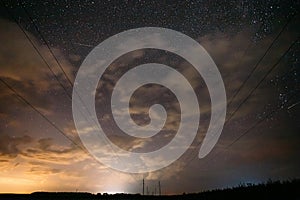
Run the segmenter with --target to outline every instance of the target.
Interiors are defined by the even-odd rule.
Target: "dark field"
[[[21,199],[28,199],[32,200],[37,199],[64,199],[68,200],[79,199],[77,200],[93,199],[98,200],[96,199],[118,200],[116,199],[124,200],[147,199],[151,200],[158,199],[174,200],[185,199],[192,199],[190,200],[199,199],[296,199],[300,199],[300,180],[292,180],[294,181],[276,182],[270,182],[263,184],[254,185],[252,184],[243,184],[238,187],[216,190],[208,191],[199,193],[187,194],[175,195],[149,196],[137,194],[115,194],[111,195],[107,194],[96,194],[77,192],[79,193],[65,192],[35,192],[31,194],[1,194],[0,199]]]

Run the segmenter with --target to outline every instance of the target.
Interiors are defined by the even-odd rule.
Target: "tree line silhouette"
[[[36,192],[29,194],[0,194],[0,199],[8,199],[12,200],[16,199],[21,200],[33,200],[37,199],[46,200],[54,199],[75,200],[134,200],[142,199],[151,200],[161,199],[172,200],[183,199],[196,200],[225,199],[253,199],[257,198],[262,200],[267,199],[300,199],[300,179],[295,179],[288,181],[272,181],[270,180],[265,183],[258,184],[246,183],[241,184],[237,187],[221,189],[217,189],[213,190],[196,193],[192,193],[188,194],[184,193],[180,195],[152,195],[130,194],[121,193],[117,194],[112,194],[102,193],[94,194],[86,192]]]

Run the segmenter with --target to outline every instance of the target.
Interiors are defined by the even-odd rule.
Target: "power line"
[[[252,43],[251,38],[249,42],[248,40],[248,43],[246,47],[243,52],[243,53],[239,60],[237,64],[237,66],[239,66],[244,57],[252,45]],[[257,30],[256,32],[255,30],[255,34],[261,31],[265,24],[264,22],[262,23],[261,23],[258,29]],[[270,15],[269,16],[270,18]],[[232,100],[232,97],[231,98]]]
[[[14,17],[9,11],[5,5],[3,6],[6,8],[6,12],[11,16],[20,29],[24,34],[30,43],[37,53],[41,58],[46,65],[47,67],[53,75],[60,85],[64,90],[69,99],[72,100],[72,98],[70,94],[68,92],[66,88],[52,69],[48,63],[39,50],[30,37],[25,30],[21,25]],[[82,101],[81,97],[79,96],[82,103],[84,104]],[[87,107],[85,105],[83,106]],[[77,92],[76,93],[77,95]]]
[[[284,31],[293,18],[294,16],[293,14],[293,16],[288,19],[288,20],[277,35],[273,40],[269,46],[266,50],[262,57],[261,57],[248,75],[246,79],[235,93],[231,99],[228,105],[230,105],[232,101],[241,90],[244,86],[245,84],[250,78],[253,74],[255,70],[256,70],[260,63],[265,57],[278,39]],[[295,44],[297,41],[297,40],[292,43],[292,44],[279,59],[268,71],[265,75],[260,81],[251,91],[244,101],[241,103],[240,103],[238,107],[230,117],[231,118],[227,119],[225,124],[228,122],[237,111],[248,99],[253,93],[260,85],[266,78],[275,68],[280,62],[282,59],[287,53]],[[245,50],[243,56],[245,55],[246,51],[248,51],[250,44],[249,44]],[[193,160],[194,160],[197,154],[195,154],[195,156],[189,161],[187,165]],[[261,25],[260,28],[262,27]]]
[[[21,25],[13,16],[7,9],[8,8],[4,5],[5,9],[6,7],[6,12],[11,16],[20,29],[24,34],[30,43],[41,58],[55,78],[59,83],[60,85],[64,90],[70,100],[72,100],[72,98],[65,87],[64,86],[60,81],[56,74],[54,72],[51,68],[47,61],[46,60],[42,55],[37,47],[29,36]],[[78,95],[76,91],[75,91],[76,93],[79,97],[84,106],[86,107],[86,106],[82,100],[82,98]],[[55,125],[56,126],[52,121],[46,119],[51,125]],[[90,155],[86,150],[81,147],[81,149],[85,151],[86,153]],[[44,116],[41,112],[35,109],[33,110],[40,112],[38,113]],[[81,113],[86,119],[87,119],[86,116]],[[96,160],[92,155],[91,157],[95,160]],[[26,102],[26,99],[22,98],[20,99],[24,99]],[[62,133],[61,131],[60,129],[60,133]],[[88,108],[87,111],[89,112]],[[52,54],[53,56],[55,55],[53,54]],[[57,61],[59,64],[58,60]],[[3,80],[2,82],[4,83]],[[94,122],[94,119],[93,120]]]
[[[55,123],[50,120],[41,112],[36,108],[28,101],[14,89],[4,80],[0,77],[0,81],[12,91],[15,95],[29,106],[35,111],[44,119],[57,130],[61,134],[73,144],[78,147],[91,157],[93,159],[98,162],[95,158],[88,153],[85,148],[78,144],[74,141],[65,133],[57,126],[56,127]],[[19,28],[23,33],[26,37],[26,38],[30,43],[42,60],[58,82],[65,92],[69,99],[72,99],[70,95],[67,90],[61,82],[41,53],[37,47],[29,36],[21,25],[13,16],[4,4],[3,5],[5,9],[5,10],[9,16],[11,16],[14,21],[18,26]]]
[[[224,126],[226,126],[230,120],[236,113],[240,108],[250,97],[254,92],[268,76],[268,75],[272,73],[272,72],[280,62],[292,48],[298,41],[298,37],[289,47],[273,65],[267,72],[264,76],[258,83],[250,92],[247,96],[238,106],[231,114],[229,118],[226,119]],[[277,39],[278,41],[278,39],[283,32],[294,17],[296,15],[294,15],[289,18],[289,19],[285,24],[281,30],[273,40],[263,55],[256,64],[255,66],[247,77],[247,78],[240,87],[237,93],[235,94],[239,93],[239,92],[252,75],[253,73],[259,65],[260,63],[270,50],[274,44]],[[232,101],[236,95],[234,95],[234,97],[230,100]],[[191,159],[194,160],[194,159],[195,158]],[[230,105],[231,101],[229,104]]]
[[[24,3],[21,3],[21,7],[22,7],[25,13],[30,20],[38,34],[39,34],[44,43],[49,50],[49,51],[55,60],[58,65],[60,69],[63,73],[65,77],[71,86],[73,86],[73,84],[69,77],[67,75],[65,71],[55,55],[47,41],[41,32],[31,16],[23,4]]]
[[[287,27],[288,25],[296,15],[297,14],[293,14],[287,21],[285,24],[273,40],[262,56],[254,66],[244,81],[240,86],[235,92],[233,96],[231,98],[227,106],[231,105],[231,104],[233,100],[241,90],[253,74],[254,72],[258,67],[260,63],[268,53],[271,49],[280,36],[284,31]],[[226,126],[230,120],[239,109],[248,99],[252,94],[259,86],[264,80],[271,72],[276,66],[284,56],[292,47],[297,41],[297,39],[281,57],[271,68],[268,72],[263,78],[249,94],[238,106],[230,116],[226,120],[224,126]],[[194,160],[197,156],[197,152],[194,157],[187,163],[189,163]],[[243,56],[244,56],[250,45],[250,43],[245,50]],[[262,24],[259,29],[263,28],[263,24]],[[192,153],[197,150],[196,147],[195,149]],[[198,145],[195,145],[197,146],[201,143],[200,141]]]
[[[0,81],[10,90],[22,101],[26,104],[36,112],[45,120],[52,126],[62,135],[74,145],[80,149],[91,158],[95,161],[98,162],[98,160],[91,155],[86,149],[79,144],[77,143],[71,138],[53,122],[49,119],[25,98],[19,93],[11,86],[4,80],[0,77]]]
[[[23,4],[21,4],[22,7],[26,15],[27,15],[31,22],[34,26],[37,32],[40,36],[47,47],[49,51],[53,57],[66,78],[71,86],[73,87],[73,84],[69,77],[67,75],[59,61],[51,49],[50,46],[36,24],[30,14],[27,10]],[[79,98],[81,102],[86,109],[89,115],[91,115],[91,114],[87,108],[87,107],[81,97],[76,90],[73,90],[75,93]],[[115,157],[119,159],[120,160],[118,155],[113,151]],[[99,126],[99,125],[92,117],[92,121]],[[137,179],[133,176],[135,175],[130,174],[136,181]],[[86,119],[87,120],[86,116],[82,114]],[[113,146],[109,143],[109,144],[111,147]],[[71,96],[70,99],[72,99]]]
[[[29,36],[21,25],[13,16],[14,15],[11,15],[14,20],[17,24],[24,34],[36,51],[51,72],[59,83],[66,93],[70,100],[72,100],[72,98],[70,94],[68,92],[64,85],[62,84],[57,76],[54,71],[53,71],[48,63],[42,55],[39,50]],[[40,35],[43,39],[43,40],[47,46],[48,47],[50,47],[49,46],[43,36],[39,30],[39,29],[35,24],[33,20],[30,16],[26,10],[26,12],[27,14],[33,24],[35,25],[36,29]],[[50,48],[48,48],[51,54],[58,64],[60,67],[61,65],[56,57],[53,53]],[[62,72],[65,74],[64,70],[61,67]],[[82,101],[81,97],[79,96],[81,101]],[[26,9],[23,6],[24,10]],[[70,79],[69,82],[71,82]],[[67,76],[66,77],[67,79]]]
[[[242,57],[243,57],[247,54],[246,53],[249,49],[252,43],[251,44],[251,40],[250,40],[246,48],[243,53]],[[263,22],[259,27],[257,31],[256,30],[256,34],[258,32],[263,28],[264,24]],[[200,145],[202,141],[200,141],[197,145],[196,143],[196,147],[199,145]],[[195,148],[192,152],[191,154],[195,152],[197,149],[197,148]],[[233,98],[231,98],[230,103],[226,106],[229,106],[230,105]],[[197,152],[194,157],[193,156],[192,161],[194,158],[195,156],[196,158]],[[242,59],[243,58],[241,58],[238,63],[240,63]],[[249,76],[250,79],[251,74],[247,75]],[[252,73],[256,70],[254,69]],[[240,86],[239,91],[241,88]],[[246,79],[245,83],[247,81]],[[233,95],[236,96],[236,95],[237,94]],[[258,66],[257,64],[256,67]],[[284,30],[284,27],[283,28]],[[225,123],[226,125],[226,122]]]
[[[66,74],[63,68],[53,52],[50,47],[45,38],[39,30],[38,26],[35,23],[33,19],[25,7],[21,4],[23,9],[38,33],[44,42],[48,49],[51,54],[60,68],[63,73],[65,77],[68,81],[71,86],[73,87],[73,85],[72,83]],[[16,22],[22,30],[30,42],[31,42],[35,49],[38,53],[43,59],[46,64],[52,73],[54,75],[66,92],[70,100],[72,100],[71,94],[70,96],[62,83],[60,82],[58,78],[54,72],[50,67],[46,60],[44,59],[39,51],[35,46],[33,42],[32,42],[30,38],[27,34],[23,29],[21,25],[16,21]],[[74,90],[75,92],[78,96],[81,102],[86,109],[86,106],[81,97],[76,90]],[[91,114],[87,108],[86,110],[88,111],[89,115],[91,115]]]
[[[74,141],[65,133],[56,125],[55,124],[55,123],[50,120],[41,112],[33,105],[27,100],[11,86],[3,79],[0,76],[0,81],[10,90],[20,99],[35,111],[44,119],[51,125],[61,134],[71,142],[75,145],[81,149],[85,151],[85,149],[84,149]]]
[[[5,5],[3,5],[8,15],[11,16],[14,21],[30,43],[47,67],[53,75],[63,89],[70,100],[72,99],[70,95],[67,90],[61,82],[57,76],[48,63],[30,37],[25,30],[21,25],[15,18],[7,8]],[[9,84],[2,79],[1,78],[1,82],[4,84],[20,98],[27,104],[31,107],[37,112],[48,122],[57,129],[61,133],[74,144],[77,146],[79,145],[77,144],[75,144],[74,141],[70,140],[70,138],[60,129],[51,121],[47,118],[38,110],[24,98],[21,95],[17,93],[17,91],[12,88]],[[87,151],[81,147],[81,146],[79,147],[85,151]]]
[[[280,107],[275,110],[272,111],[263,118],[259,120],[246,130],[234,140],[221,150],[226,151],[230,148],[237,142],[246,135],[248,134],[255,128],[259,125],[261,124],[271,116],[272,116],[280,111],[284,107]],[[209,161],[217,157],[222,151],[221,151],[216,154],[209,160],[208,160],[202,165],[206,165],[210,162]],[[286,102],[288,102],[294,98],[297,94],[295,94]],[[188,163],[189,165],[193,159],[194,160],[196,156]]]
[[[245,85],[246,83],[250,78],[253,74],[254,72],[258,67],[261,62],[265,57],[271,49],[275,43],[284,31],[288,25],[294,17],[296,15],[292,15],[287,21],[280,31],[273,40],[264,53],[258,61],[254,66],[250,72],[247,76],[246,78],[240,86],[234,93],[234,94],[231,98],[228,104],[228,106],[231,105],[232,101],[234,100],[238,93],[240,93],[240,92]],[[230,120],[232,117],[232,113],[229,118],[226,121],[226,122]]]
[[[36,52],[50,71],[52,73],[59,84],[63,89],[68,97],[71,99],[71,95],[68,93],[67,89],[59,79],[58,77],[52,69],[44,57],[41,53],[38,48],[34,43],[33,41],[22,26],[16,19],[13,15],[8,9],[5,5],[3,5],[5,9],[5,10],[10,17],[11,15],[11,17],[18,26],[19,28],[25,36],[26,38],[30,43],[35,50]]]
[[[289,47],[273,65],[267,72],[264,76],[250,92],[238,106],[232,113],[230,117],[228,119],[226,123],[225,121],[225,124],[231,119],[240,108],[250,97],[253,93],[260,85],[268,76],[268,75],[272,73],[273,71],[281,61],[293,47],[298,41],[298,39],[296,39]]]
[[[70,100],[72,100],[71,96],[68,92],[65,86],[61,82],[57,76],[48,63],[30,37],[25,30],[8,9],[5,4],[1,1],[5,10],[9,16],[13,19],[20,29],[24,34],[30,43],[37,53],[41,58],[60,85],[64,90]],[[98,160],[93,157],[86,149],[79,145],[75,142],[63,132],[60,128],[55,125],[55,123],[50,120],[31,104],[15,90],[6,82],[0,77],[0,81],[4,84],[12,91],[23,101],[28,105],[34,110],[43,118],[62,134],[75,145],[81,149],[94,160],[98,162]],[[53,52],[48,44],[31,17],[30,16],[28,12],[26,11],[28,15],[28,16],[34,25],[38,33],[39,33],[47,47],[57,63],[64,75],[70,84],[72,86],[73,86],[72,82],[70,80],[66,74],[66,73]],[[87,107],[86,106],[82,99],[77,92],[76,90],[75,93],[79,96],[80,100],[85,108]],[[137,180],[136,177],[132,174],[129,175],[135,180]],[[119,158],[118,157],[115,152],[113,152],[115,157]],[[81,113],[82,114],[87,120],[86,116]],[[89,114],[89,109],[85,109],[88,111]]]
[[[231,143],[225,148],[228,148],[238,141],[239,140],[251,130],[256,126],[263,122],[265,120],[270,116],[271,116],[276,112],[277,112],[282,109],[284,108],[282,106],[280,107],[274,111],[273,111],[267,115],[264,119],[260,120],[256,123],[255,123],[253,127],[252,127],[248,130],[243,133]],[[284,58],[287,54],[298,41],[298,38],[287,50],[274,65],[274,66],[278,65],[283,58],[283,56]],[[287,103],[294,98],[297,94],[297,93],[293,95],[292,95],[286,103]],[[290,70],[283,75],[284,76],[290,72],[292,70]],[[272,69],[270,70],[268,71],[270,71],[274,70]],[[291,106],[287,107],[289,109],[290,107]],[[263,77],[265,78],[268,76]],[[263,81],[262,79],[261,83]]]
[[[262,83],[271,73],[277,66],[288,53],[294,46],[298,41],[298,39],[296,39],[289,47],[281,56],[273,65],[259,82],[251,91],[248,95],[240,105],[244,104],[249,98],[253,93]],[[241,139],[244,135],[248,134],[251,130],[264,121],[264,120],[275,112],[278,112],[276,111],[273,112],[267,115],[265,119],[257,121],[254,125],[244,132],[237,138],[231,143],[227,146],[224,148],[226,149],[228,148]],[[187,165],[189,165],[197,156],[197,154],[195,154],[195,156],[189,161]],[[237,111],[240,107],[236,110]],[[280,109],[282,109],[281,107]]]
[[[228,149],[241,139],[243,137],[249,133],[251,131],[257,126],[259,125],[266,120],[271,116],[272,116],[276,113],[277,113],[285,107],[281,107],[277,108],[278,109],[272,111],[263,118],[259,120],[255,123],[249,128],[245,131],[233,141],[224,148],[227,149]],[[292,95],[287,102],[287,103],[293,99],[297,94]]]
[[[8,9],[2,1],[2,3],[7,13],[14,21],[30,43],[47,67],[53,75],[65,92],[69,99],[71,99],[71,97],[67,90],[61,82],[44,57],[43,56],[36,45],[35,45],[33,41],[30,37],[25,30]],[[0,77],[0,81],[9,88],[12,92],[16,94],[19,99],[20,99],[33,109],[35,111],[51,125],[56,129],[66,138],[69,140],[75,145],[81,149],[86,153],[87,153],[85,149],[81,146],[79,145],[75,142],[65,133],[57,126],[56,127],[55,123],[50,120],[21,95],[12,87],[4,80]]]

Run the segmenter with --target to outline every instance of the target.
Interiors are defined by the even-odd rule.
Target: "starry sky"
[[[176,194],[235,186],[241,183],[257,183],[271,180],[287,180],[300,177],[300,145],[300,117],[299,22],[299,1],[293,1],[163,1],[64,1],[29,1],[1,2],[0,15],[0,193],[28,193],[36,191],[73,191],[142,193],[142,178],[150,193],[154,192],[160,180],[163,194]],[[130,100],[130,115],[138,125],[149,124],[149,106],[159,103],[164,106],[169,115],[163,129],[149,140],[144,140],[126,136],[115,123],[111,112],[110,97],[118,79],[130,69],[136,66],[151,62],[161,63],[173,67],[187,78],[192,86],[200,102],[201,118],[197,136],[188,150],[175,162],[169,166],[157,171],[140,174],[132,174],[115,171],[98,162],[89,154],[80,140],[74,124],[72,112],[72,90],[76,74],[82,62],[92,49],[107,38],[120,32],[139,27],[164,27],[184,33],[201,44],[216,63],[224,82],[227,98],[227,117],[221,137],[215,147],[205,158],[199,159],[198,152],[208,127],[211,112],[208,91],[204,81],[189,62],[179,56],[167,51],[152,49],[142,49],[127,53],[116,59],[105,73],[98,85],[95,104],[98,120],[110,140],[124,149],[136,152],[146,152],[158,150],[173,139],[180,122],[180,108],[175,95],[167,88],[154,84],[142,86],[135,92]]]

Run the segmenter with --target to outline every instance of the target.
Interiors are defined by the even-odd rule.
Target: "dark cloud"
[[[1,134],[0,137],[0,155],[2,156],[15,157],[23,151],[23,148],[25,146],[33,141],[33,137],[32,139],[31,137],[26,135],[24,136],[17,137],[11,136],[5,134]],[[21,147],[22,145],[23,147]]]

